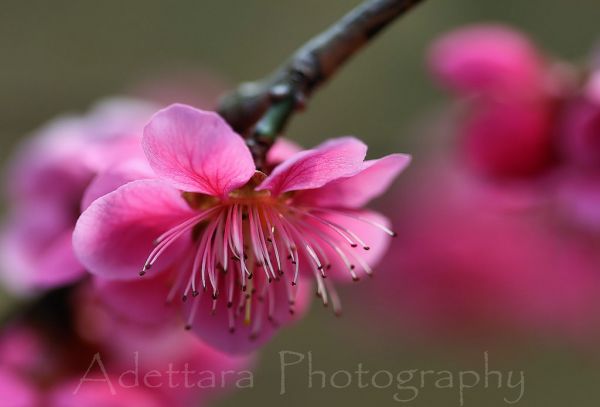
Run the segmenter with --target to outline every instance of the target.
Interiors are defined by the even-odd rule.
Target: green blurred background
[[[4,163],[20,138],[53,116],[68,111],[83,111],[98,98],[123,93],[140,84],[175,73],[210,70],[233,84],[263,76],[280,63],[290,52],[360,2],[347,0],[159,1],[155,0],[105,1],[1,1],[0,9],[0,158]],[[564,58],[582,60],[599,37],[600,5],[597,0],[528,0],[524,1],[468,0],[441,1],[429,0],[389,29],[313,98],[307,112],[296,117],[288,131],[290,137],[308,146],[332,136],[354,134],[370,142],[372,157],[393,151],[419,152],[420,147],[417,128],[427,119],[427,114],[443,102],[443,94],[435,89],[424,67],[424,55],[428,44],[441,33],[462,24],[486,21],[510,23],[530,33],[546,51]],[[482,370],[483,351],[489,351],[492,368],[526,372],[525,394],[519,406],[597,406],[600,401],[600,364],[590,352],[538,342],[516,343],[499,347],[491,344],[430,346],[396,338],[392,340],[348,315],[339,321],[316,305],[307,319],[284,332],[262,352],[253,389],[239,391],[216,404],[223,406],[283,405],[292,406],[319,405],[404,405],[391,399],[396,389],[307,388],[306,363],[289,370],[287,395],[280,395],[279,351],[312,352],[314,367],[332,373],[339,369],[354,370],[359,362],[368,370]],[[439,390],[429,383],[409,406],[459,406],[458,389]],[[465,393],[465,406],[504,406],[503,397],[515,395],[514,390],[478,388]],[[342,293],[346,298],[361,287],[355,285]]]

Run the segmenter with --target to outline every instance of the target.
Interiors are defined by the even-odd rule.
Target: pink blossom
[[[27,291],[61,285],[74,281],[84,275],[84,270],[73,254],[72,245],[72,232],[79,213],[84,192],[97,174],[109,168],[115,163],[141,155],[140,140],[143,125],[153,110],[149,104],[132,100],[112,99],[99,104],[85,117],[70,116],[57,119],[41,129],[20,148],[8,169],[8,197],[10,202],[9,213],[0,238],[2,257],[2,277],[11,288],[17,291]]]
[[[381,193],[410,160],[408,156],[397,154],[373,161],[364,161],[367,147],[356,138],[346,137],[330,140],[313,149],[296,152],[284,158],[286,148],[277,159],[283,161],[268,174],[257,171],[245,142],[218,115],[182,105],[172,105],[156,114],[144,129],[143,148],[157,178],[133,181],[94,201],[78,220],[74,235],[74,247],[79,259],[95,275],[126,284],[139,277],[161,279],[169,289],[161,296],[160,289],[136,293],[149,302],[182,297],[187,314],[187,326],[214,347],[233,353],[248,351],[265,342],[279,326],[295,319],[294,312],[305,310],[311,278],[316,281],[318,295],[338,313],[340,305],[331,280],[355,280],[372,272],[371,267],[384,251],[391,233],[387,220],[380,215],[359,207]]]
[[[429,57],[429,64],[436,77],[445,85],[462,94],[484,94],[488,97],[503,99],[507,96],[528,98],[537,96],[544,84],[544,72],[546,68],[544,58],[528,38],[515,30],[505,26],[488,24],[463,27],[444,35],[431,46]]]
[[[554,118],[557,106],[557,96],[564,94],[567,80],[563,72],[555,68],[536,48],[526,36],[510,28],[497,25],[478,25],[459,29],[445,35],[431,46],[429,62],[434,75],[445,85],[455,91],[458,96],[467,98],[468,104],[464,119],[460,125],[461,151],[466,162],[482,175],[494,178],[520,178],[534,176],[547,169],[554,161]]]
[[[254,359],[250,357],[234,357],[220,353],[202,342],[189,332],[173,329],[169,326],[150,326],[121,318],[106,307],[100,294],[92,284],[83,284],[62,300],[68,305],[69,315],[60,315],[61,327],[52,321],[36,322],[35,316],[27,316],[3,329],[0,336],[0,392],[4,400],[11,400],[15,406],[37,407],[110,406],[186,407],[190,405],[202,405],[224,392],[231,390],[236,382],[235,374],[222,382],[223,372],[240,372],[250,368]],[[213,375],[217,380],[215,384],[202,387],[197,385],[199,372]],[[192,372],[187,378],[182,371],[186,369]],[[121,377],[126,371],[127,380]],[[25,404],[18,404],[23,399]]]
[[[138,317],[136,313],[132,319],[123,313],[116,312],[106,301],[112,298],[99,289],[98,280],[94,283],[81,287],[75,298],[77,306],[75,312],[74,323],[76,334],[84,340],[102,351],[107,374],[118,374],[130,370],[135,370],[137,378],[142,382],[141,388],[152,394],[154,398],[162,401],[161,406],[183,407],[202,404],[232,389],[236,381],[236,374],[221,382],[224,372],[237,373],[252,368],[254,358],[250,356],[233,356],[222,353],[201,341],[187,330],[175,329],[176,319],[164,320],[160,325]],[[216,378],[214,386],[197,387],[198,377],[192,375],[186,379],[183,372],[186,368],[196,375],[201,372],[209,373]],[[151,371],[161,372],[161,378],[155,378],[150,386],[143,383],[144,376]],[[127,392],[127,388],[121,386],[116,389],[118,393]],[[176,372],[169,377],[168,373],[169,369]],[[95,365],[95,374],[102,374]],[[163,385],[154,388],[157,380]],[[128,290],[130,295],[138,294],[133,290]],[[160,308],[164,308],[164,302],[159,300]],[[147,308],[147,312],[152,313],[153,309]],[[144,287],[144,281],[138,281]],[[191,385],[185,386],[186,380]],[[104,393],[108,390],[105,384]]]
[[[599,302],[597,296],[599,288],[597,245],[550,222],[539,213],[499,210],[496,202],[483,200],[478,185],[446,157],[437,156],[415,172],[411,181],[389,204],[401,208],[393,223],[402,226],[402,234],[395,240],[378,279],[374,281],[372,297],[378,298],[381,309],[369,312],[384,315],[387,326],[398,331],[406,340],[408,331],[418,340],[479,339],[511,340],[516,335],[578,341],[590,344],[600,333]]]
[[[493,188],[500,189],[505,196],[517,190],[529,189],[532,203],[551,209],[567,223],[585,233],[597,233],[600,226],[600,189],[596,186],[600,169],[600,77],[596,55],[584,70],[578,69],[573,65],[546,58],[526,36],[511,28],[494,25],[479,25],[460,29],[445,35],[431,47],[430,65],[435,76],[445,85],[466,101],[456,126],[460,157],[472,172]]]

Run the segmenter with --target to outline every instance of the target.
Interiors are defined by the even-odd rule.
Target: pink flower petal
[[[193,213],[178,191],[160,180],[140,180],[129,183],[110,193],[96,200],[83,212],[76,225],[73,238],[73,243],[76,255],[89,271],[102,277],[123,280],[139,278],[138,274],[153,248],[153,241],[163,233],[191,217]],[[161,258],[151,272],[155,272],[169,266],[169,261],[165,262],[165,258],[172,259],[177,256],[161,256]],[[180,237],[169,250],[175,250],[189,243]]]
[[[141,145],[142,134],[144,126],[149,120],[158,107],[150,103],[141,100],[113,97],[101,101],[95,104],[89,114],[84,117],[86,147],[85,156],[86,164],[95,172],[100,172],[112,168],[115,163],[119,163],[133,158],[140,159],[145,159]]]
[[[4,283],[15,293],[24,294],[43,288],[60,286],[74,281],[84,275],[84,269],[74,255],[71,240],[74,220],[64,210],[61,204],[57,205],[52,201],[37,203],[33,206],[23,206],[10,215],[7,223],[2,231],[0,238],[1,277]]]
[[[112,312],[119,316],[138,323],[150,325],[159,324],[174,318],[179,313],[179,309],[172,304],[167,304],[167,299],[173,282],[170,273],[161,273],[157,275],[147,275],[134,280],[124,281],[119,281],[96,278],[94,282],[94,289],[103,304]],[[178,295],[177,300],[181,300]]]
[[[318,188],[336,179],[354,175],[362,169],[363,161],[368,147],[356,138],[350,137],[343,137],[328,141],[312,149],[299,152],[275,168],[271,174],[258,186],[257,190],[269,190],[275,195],[294,190],[301,190]]]
[[[430,53],[430,66],[434,73],[445,85],[463,93],[484,93],[488,95],[531,95],[540,91],[544,76],[542,59],[533,44],[522,34],[508,27],[492,25],[477,25],[456,30],[445,35],[432,46]]]
[[[588,169],[584,170],[572,170],[564,170],[557,174],[555,189],[557,209],[569,220],[582,228],[596,232],[600,230],[600,172]]]
[[[320,188],[302,191],[295,199],[299,202],[317,206],[357,208],[365,205],[372,199],[380,195],[386,191],[397,175],[407,167],[411,159],[410,155],[400,154],[394,154],[375,160],[366,161],[363,166],[363,170],[357,174],[349,177],[335,180]]]
[[[0,365],[14,372],[18,372],[21,374],[33,374],[39,369],[40,365],[46,362],[45,357],[48,353],[48,345],[42,336],[26,323],[13,324],[4,328],[0,338]]]
[[[106,376],[101,372],[95,373],[85,377],[91,380],[81,383],[80,378],[62,383],[51,392],[49,398],[49,407],[128,407],[132,406],[141,407],[164,407],[166,404],[158,392],[146,387],[141,382],[141,386],[122,385],[119,376]]]
[[[554,135],[552,131],[554,112],[547,105],[530,103],[489,103],[477,110],[464,124],[464,128],[462,132],[462,146],[465,161],[474,169],[488,176],[503,178],[529,176],[536,175],[547,169],[554,159]]]
[[[279,164],[290,158],[297,153],[303,150],[303,148],[294,142],[290,140],[283,138],[278,138],[274,144],[269,150],[267,154],[266,160],[268,164],[274,166]]]
[[[598,79],[598,101],[588,97],[573,101],[568,104],[562,118],[563,122],[559,134],[559,142],[563,153],[566,158],[577,165],[586,166],[590,168],[595,168],[600,160],[600,79]]]
[[[51,200],[67,204],[80,199],[82,191],[93,176],[93,172],[86,161],[86,154],[81,153],[86,149],[84,128],[81,120],[74,117],[61,117],[52,121],[35,133],[33,138],[27,140],[20,145],[8,166],[6,180],[9,198],[18,203],[26,201],[46,201]]]
[[[156,113],[144,130],[143,147],[151,166],[159,176],[169,180],[172,185],[182,190],[203,193],[215,196],[226,196],[230,191],[243,185],[254,175],[255,168],[251,154],[243,139],[233,131],[225,121],[215,113],[203,111],[185,105],[175,104]]]
[[[38,405],[39,400],[34,387],[30,385],[23,380],[7,370],[0,368],[0,400],[2,400],[2,406],[7,407],[33,407]]]
[[[137,160],[133,159],[125,162],[96,176],[88,186],[84,194],[81,205],[83,211],[96,199],[107,194],[132,181],[150,178],[154,178],[155,176],[152,170],[149,166],[146,160]]]

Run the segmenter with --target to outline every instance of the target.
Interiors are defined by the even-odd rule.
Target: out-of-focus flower
[[[525,36],[507,27],[492,25],[483,25],[463,28],[445,35],[432,46],[429,61],[434,75],[445,85],[455,91],[458,96],[470,98],[460,130],[464,159],[477,171],[486,176],[503,178],[526,177],[536,175],[548,168],[554,160],[553,137],[553,122],[559,96],[566,91],[567,78],[561,70],[554,68]]]
[[[149,302],[182,296],[188,312],[188,326],[211,345],[233,353],[249,351],[267,340],[278,326],[293,319],[292,311],[306,309],[310,277],[316,281],[318,294],[325,304],[331,302],[335,311],[339,311],[339,301],[328,276],[334,279],[351,280],[371,273],[371,266],[384,252],[391,231],[382,215],[359,208],[370,199],[382,193],[393,179],[408,164],[409,156],[397,154],[371,161],[364,161],[367,148],[362,142],[350,137],[331,140],[315,148],[291,155],[268,174],[257,171],[245,142],[218,115],[182,105],[174,105],[157,113],[144,130],[143,145],[149,163],[158,179],[134,181],[94,201],[79,219],[74,235],[74,246],[80,260],[92,273],[107,279],[129,281],[149,272],[149,277],[165,280],[163,286],[172,287],[162,296],[135,291]]]
[[[191,405],[201,405],[223,392],[232,389],[241,374],[250,375],[251,357],[231,357],[208,347],[188,332],[167,327],[146,326],[138,322],[119,318],[103,304],[101,297],[92,284],[83,284],[75,291],[60,298],[70,315],[50,315],[51,311],[45,310],[41,317],[34,312],[4,329],[0,334],[0,394],[16,406],[39,407],[99,406],[184,407]],[[53,294],[52,304],[57,305],[57,294]]]
[[[490,102],[479,107],[469,118],[465,119],[464,126],[461,131],[463,155],[471,167],[482,174],[501,178],[514,177],[524,177],[538,174],[542,170],[548,168],[553,158],[552,142],[552,130],[549,119],[551,113],[542,105],[534,103],[524,104],[494,103]]]
[[[599,300],[600,278],[597,272],[600,259],[595,244],[569,232],[548,221],[540,213],[498,210],[497,203],[483,198],[476,183],[447,157],[437,156],[412,173],[412,182],[403,186],[403,190],[392,204],[401,208],[393,223],[403,231],[393,243],[374,285],[377,310],[371,309],[369,314],[384,315],[388,326],[393,326],[403,337],[446,341],[450,338],[457,339],[514,340],[515,336],[590,342],[600,334]]]
[[[600,86],[596,85],[599,89],[593,90],[591,83],[588,88],[590,91],[571,102],[566,108],[564,119],[560,132],[561,138],[558,140],[562,143],[561,150],[565,156],[565,160],[570,162],[574,165],[589,169],[600,168]],[[600,82],[600,72],[597,72],[593,81]]]
[[[599,248],[600,212],[600,143],[598,74],[593,71],[575,80],[575,69],[547,58],[522,34],[509,28],[495,25],[481,25],[463,28],[445,35],[433,45],[429,60],[434,75],[461,100],[459,114],[439,121],[430,144],[437,147],[450,130],[457,141],[458,151],[439,151],[412,171],[402,189],[388,204],[397,209],[393,222],[402,232],[393,245],[370,292],[374,309],[368,309],[369,317],[379,314],[404,337],[413,336],[446,342],[450,339],[514,340],[515,335],[591,343],[600,336],[600,301]]]
[[[445,85],[460,94],[482,95],[490,99],[504,99],[508,98],[527,99],[537,99],[545,86],[545,77],[546,62],[535,46],[525,36],[510,28],[498,25],[477,25],[463,28],[446,34],[433,44],[430,50],[429,64],[438,79]]]
[[[142,128],[156,108],[149,103],[127,99],[111,99],[99,104],[87,115],[65,117],[55,120],[40,130],[20,148],[8,169],[7,182],[7,197],[9,201],[9,213],[0,238],[2,278],[13,289],[20,292],[52,287],[70,283],[84,275],[84,270],[75,257],[72,248],[72,233],[76,220],[80,213],[81,202],[85,191],[96,175],[116,164],[142,155],[140,144]]]
[[[36,407],[39,405],[38,400],[38,396],[34,389],[24,380],[3,367],[0,367],[0,398],[6,407]]]
[[[457,118],[457,137],[460,141],[460,157],[466,162],[471,174],[491,186],[508,191],[518,182],[520,191],[528,187],[532,195],[538,195],[532,201],[554,209],[568,222],[584,231],[596,233],[600,228],[600,188],[596,186],[600,169],[600,74],[597,61],[593,61],[585,71],[546,57],[522,34],[508,27],[493,25],[479,25],[459,29],[444,36],[431,47],[430,65],[436,78],[466,101],[463,115]]]

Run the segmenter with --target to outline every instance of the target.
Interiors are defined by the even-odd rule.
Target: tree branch
[[[294,53],[291,58],[272,74],[263,80],[243,84],[232,93],[224,97],[219,108],[219,112],[237,132],[245,136],[259,167],[263,164],[264,156],[278,134],[282,131],[293,112],[304,106],[305,102],[317,88],[327,81],[345,62],[390,23],[410,9],[422,0],[368,0],[357,7],[325,31],[311,40]]]

